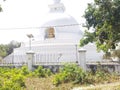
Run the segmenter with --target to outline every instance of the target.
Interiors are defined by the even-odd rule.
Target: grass
[[[75,90],[120,90],[120,82],[113,82],[115,83],[102,84],[92,85],[84,87],[79,87],[72,89]]]
[[[68,83],[62,84],[57,87],[54,85],[53,86],[52,80],[53,76],[49,76],[51,77],[43,78],[34,78],[36,77],[27,78],[25,82],[26,84],[26,89],[29,90],[70,90],[76,85],[71,84],[73,83]]]
[[[27,77],[26,81],[25,79],[26,90],[120,90],[120,76],[119,76],[115,73],[111,74],[107,72],[104,71],[106,70],[99,68],[101,69],[99,69],[94,73],[90,72],[86,73],[86,74],[82,72],[82,70],[77,67],[79,66],[73,65],[66,65],[59,73],[53,74],[50,76],[45,74],[47,73],[43,72],[44,71],[45,71],[44,69],[40,68],[38,68],[37,73],[39,73],[41,76],[41,72],[43,75],[44,73],[46,77],[39,77],[37,76]],[[77,81],[80,81],[76,83],[75,83],[77,79]],[[55,83],[58,82],[58,84]],[[84,76],[86,77],[83,77]],[[76,87],[78,88],[75,88]]]
[[[53,76],[49,76],[51,77],[43,78],[31,77],[27,78],[25,82],[26,84],[26,90],[120,90],[120,81],[118,80],[119,81],[115,81],[112,83],[104,83],[92,85],[87,86],[89,85],[82,85],[78,84],[76,85],[71,82],[69,83],[60,84],[60,85],[56,87],[57,86],[53,85],[52,80],[53,80]]]
[[[81,69],[78,66],[74,65],[68,65],[64,66],[64,68],[60,70],[61,71],[55,74],[51,74],[51,76],[50,77],[48,72],[48,76],[45,68],[44,70],[42,67],[39,67],[35,72],[35,73],[30,74],[34,76],[30,76],[26,78],[25,83],[26,89],[24,90],[120,90],[120,76],[119,76],[115,73],[110,74],[110,73],[104,71],[106,70],[99,68],[101,69],[99,69],[94,73],[90,72],[86,73],[85,72],[83,73]],[[80,82],[78,82],[76,84],[76,80]],[[44,75],[45,73],[45,77],[43,77]],[[55,83],[58,82],[58,84]],[[83,77],[84,76],[86,77]]]

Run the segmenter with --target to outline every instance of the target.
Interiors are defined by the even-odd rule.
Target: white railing
[[[43,46],[40,46],[32,47],[32,49],[35,53],[33,63],[35,65],[58,65],[62,63],[69,62],[76,62],[78,58],[78,54],[77,47],[78,49],[77,45],[47,45]],[[28,49],[28,47],[23,47],[25,48],[21,47],[23,48],[18,48],[15,50],[14,50],[15,52],[4,59],[4,63],[11,63],[9,64],[13,63],[18,64],[16,63],[21,64],[26,64],[27,62],[27,58],[26,53]]]

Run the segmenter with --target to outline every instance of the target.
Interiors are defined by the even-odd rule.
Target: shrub
[[[30,71],[29,73],[27,66],[23,66],[21,69],[21,74],[27,76],[25,75],[29,75]]]
[[[105,81],[109,81],[109,80],[111,76],[111,74],[109,72],[107,67],[103,67],[99,62],[98,64],[95,71],[93,70],[92,70],[89,72],[87,72],[86,83],[91,83],[89,84],[96,83],[101,83]]]
[[[79,67],[75,64],[66,64],[62,67],[64,68],[61,68],[60,72],[54,76],[53,83],[55,85],[59,85],[60,83],[64,83],[72,81],[72,82],[77,83],[83,83],[85,79],[86,75],[86,73]]]
[[[21,73],[22,71],[23,73],[22,69],[18,69],[14,68],[10,69],[11,68],[0,68],[0,74],[1,72],[0,77],[0,89],[3,90],[23,90],[21,89],[25,88],[25,84],[24,79],[25,81],[26,76]]]
[[[39,67],[34,71],[35,76],[42,77],[50,76],[52,73],[50,69],[46,69],[41,66],[37,66]]]

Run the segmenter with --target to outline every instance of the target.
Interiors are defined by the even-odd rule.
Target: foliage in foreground
[[[0,68],[0,89],[3,90],[12,90],[10,89],[15,90],[20,90],[24,88],[25,88],[25,82],[24,81],[26,76],[25,75],[23,72],[23,70],[21,69],[11,68],[13,69],[7,68]]]
[[[42,82],[38,80],[44,80],[47,84],[43,84],[41,85],[46,85],[48,84],[52,87],[58,86],[59,89],[60,87],[60,86],[64,84],[69,86],[68,84],[70,83],[74,85],[75,84],[81,84],[79,85],[88,84],[92,84],[99,83],[110,82],[114,80],[116,80],[119,78],[115,75],[113,75],[111,74],[99,67],[96,72],[84,72],[80,67],[75,64],[65,64],[63,68],[61,68],[59,72],[54,75],[53,74],[50,70],[51,69],[42,68],[44,67],[40,66],[38,68],[31,72],[30,70],[29,72],[26,66],[24,66],[21,68],[0,68],[0,89],[3,90],[26,90],[24,89],[28,88],[30,81],[33,81],[34,81],[38,84],[34,84],[40,86]],[[27,80],[29,81],[26,85],[26,80]],[[30,85],[34,85],[33,84],[32,82],[31,83]],[[48,86],[47,88],[49,88]]]
[[[50,69],[42,68],[44,67],[40,66],[33,72],[33,76],[36,76],[40,78],[43,77],[47,77],[51,75],[52,75],[52,73]]]
[[[80,67],[75,64],[66,64],[60,71],[60,72],[55,75],[53,80],[53,84],[57,86],[63,83],[73,82],[73,84],[89,84],[102,83],[107,82],[105,83],[110,82],[111,82],[112,79],[115,80],[117,79],[117,76],[112,74],[111,74],[105,70],[103,69],[99,66],[97,70],[95,72],[89,71],[91,72],[84,72]]]
[[[86,78],[86,73],[80,68],[75,64],[66,64],[60,71],[60,72],[56,74],[53,80],[53,84],[56,85],[58,85],[62,83],[65,83],[73,81],[75,83],[79,83],[77,82],[83,83],[84,81],[85,76]]]
[[[26,88],[25,81],[26,78],[35,76],[38,77],[45,77],[51,75],[51,73],[49,69],[44,69],[44,68],[40,66],[33,72],[28,71],[27,67],[25,66],[21,67],[23,68],[2,68],[1,66],[0,71],[0,90],[22,90]]]

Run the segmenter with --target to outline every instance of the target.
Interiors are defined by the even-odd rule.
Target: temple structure
[[[26,63],[26,52],[30,50],[34,51],[35,53],[35,58],[34,63],[41,63],[46,64],[51,63],[53,64],[57,62],[75,62],[78,60],[78,56],[79,42],[82,37],[84,32],[80,29],[78,22],[71,16],[66,13],[65,10],[65,6],[59,1],[61,0],[53,0],[53,3],[49,5],[48,5],[50,10],[49,11],[43,19],[42,25],[39,27],[41,27],[39,31],[40,39],[38,36],[37,41],[32,41],[33,36],[29,36],[30,41],[21,43],[21,47],[17,48],[15,48],[13,53],[7,57],[5,59],[5,63],[6,61],[7,63],[9,58],[9,62],[17,63]],[[102,60],[102,57],[103,53],[98,53],[94,44],[90,44],[83,47],[81,47],[87,50],[86,56],[86,60],[88,61],[93,60]],[[11,57],[11,61],[10,59]]]

